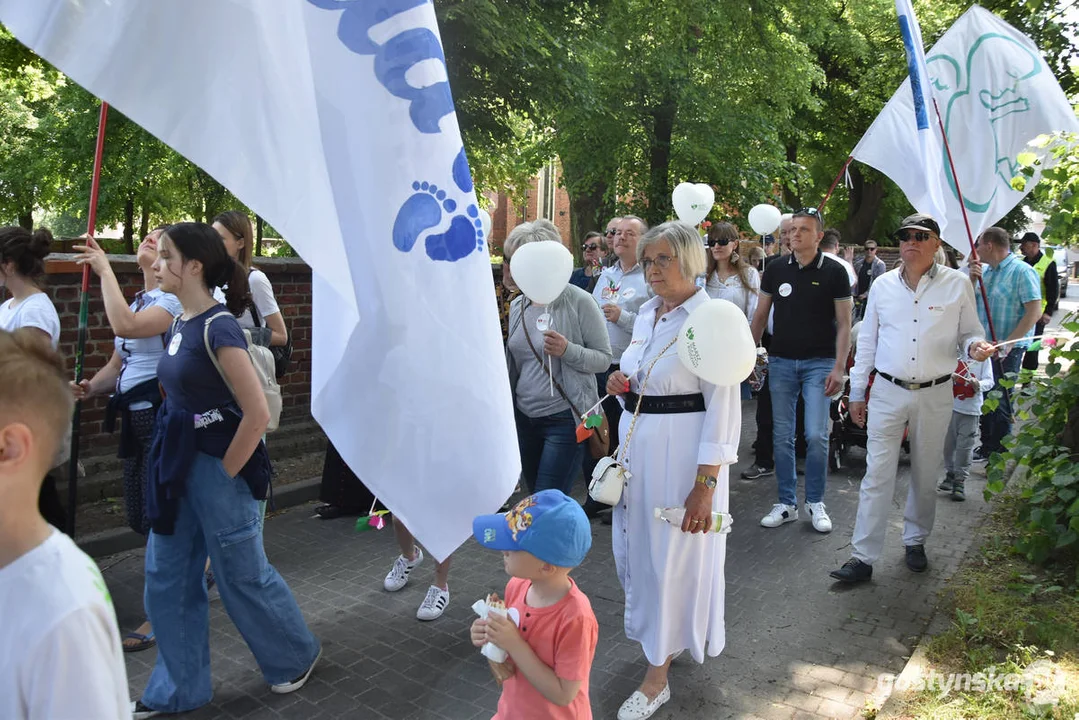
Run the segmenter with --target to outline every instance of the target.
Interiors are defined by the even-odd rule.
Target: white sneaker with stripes
[[[442,615],[448,604],[450,596],[448,590],[444,590],[436,586],[432,585],[428,590],[426,596],[417,611],[416,618],[422,621],[430,621],[436,619]]]

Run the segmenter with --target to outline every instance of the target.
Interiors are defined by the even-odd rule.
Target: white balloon
[[[546,305],[555,300],[563,291],[568,283],[573,270],[573,257],[565,246],[558,242],[548,241],[540,241],[523,244],[513,253],[510,264],[513,280],[525,296],[538,305]]]
[[[677,344],[678,355],[682,363],[692,372],[705,381],[722,386],[732,386],[737,385],[748,378],[756,363],[756,349],[748,322],[742,310],[728,300],[712,299],[702,304],[690,313],[679,333]]]
[[[682,221],[695,226],[704,220],[714,205],[715,195],[713,189],[708,185],[699,183],[695,184],[683,182],[676,187],[672,194],[672,201],[677,217]]]
[[[481,208],[479,211],[479,218],[481,221],[481,229],[485,240],[488,244],[490,241],[490,236],[492,225],[492,220],[490,214],[485,210]]]
[[[758,235],[766,235],[773,232],[779,227],[782,216],[779,209],[769,204],[760,204],[753,207],[748,214],[748,219],[751,226]]]

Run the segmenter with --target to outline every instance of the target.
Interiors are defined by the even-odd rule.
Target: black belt
[[[916,390],[923,389],[943,384],[952,380],[952,375],[949,374],[930,381],[920,382],[909,382],[898,379],[878,369],[876,374],[886,380],[898,386],[908,390]]]
[[[641,396],[628,391],[625,395],[626,410],[631,413],[636,412],[639,404],[641,413],[648,414],[676,414],[702,412],[706,410],[703,393],[680,395],[656,396]]]

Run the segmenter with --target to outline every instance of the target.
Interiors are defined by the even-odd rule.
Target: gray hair
[[[639,223],[642,234],[649,231],[649,226],[647,222],[639,216],[633,215],[625,215],[620,218],[621,221],[631,220],[635,221]]]
[[[540,241],[552,241],[562,243],[562,238],[555,225],[546,219],[540,219],[535,221],[523,223],[515,227],[508,235],[503,244],[503,256],[508,259],[523,244]]]
[[[679,268],[683,279],[693,280],[705,272],[707,261],[703,242],[695,229],[686,223],[678,221],[664,223],[649,230],[638,243],[636,256],[639,263],[645,249],[649,246],[661,240],[667,240],[679,262]]]

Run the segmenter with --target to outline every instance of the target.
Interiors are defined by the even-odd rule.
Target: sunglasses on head
[[[900,242],[909,242],[914,241],[919,243],[928,241],[931,236],[930,232],[922,230],[915,231],[900,231],[896,233],[894,237]]]
[[[707,247],[713,247],[717,245],[723,247],[727,246],[733,242],[732,240],[725,238],[719,239],[707,239]]]
[[[599,245],[596,243],[586,244],[582,245],[582,249],[585,251],[593,251],[599,249]]]
[[[817,208],[811,207],[805,207],[793,213],[793,217],[804,216],[808,216],[820,219],[822,216],[821,212]]]

